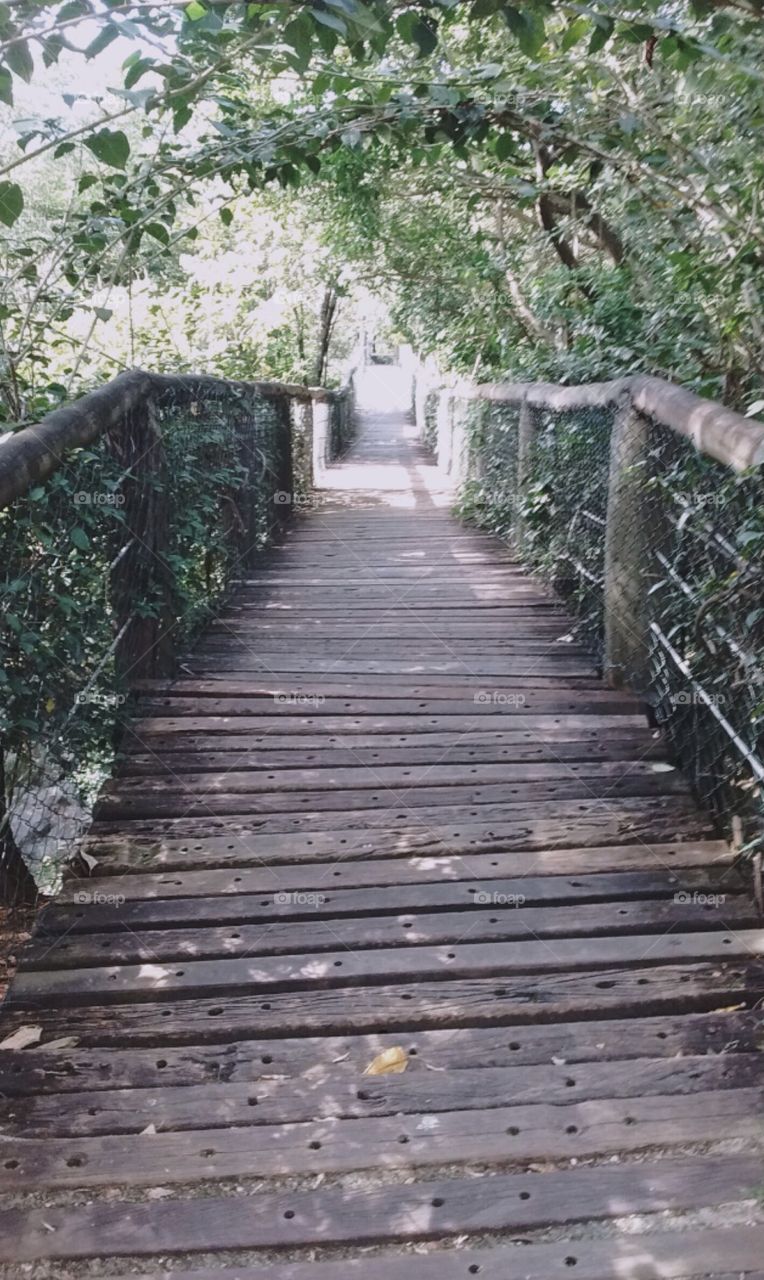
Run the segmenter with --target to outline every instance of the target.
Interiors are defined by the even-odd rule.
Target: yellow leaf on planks
[[[399,1046],[394,1046],[376,1056],[363,1072],[364,1075],[379,1075],[405,1072],[407,1068],[409,1059],[405,1050]]]

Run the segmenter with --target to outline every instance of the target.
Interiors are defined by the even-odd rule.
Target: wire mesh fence
[[[293,509],[293,495],[310,484],[310,396],[298,400],[277,384],[237,384],[190,378],[152,378],[150,394],[134,397],[108,428],[83,447],[62,450],[52,473],[0,510],[0,589],[4,606],[0,623],[0,893],[7,904],[49,889],[89,819],[90,807],[111,764],[128,711],[130,688],[141,679],[166,674],[224,595],[229,582],[278,531]],[[352,396],[327,393],[333,442],[344,447],[352,425]]]
[[[699,451],[690,439],[633,407],[621,384],[612,384],[612,394],[582,396],[579,406],[554,393],[557,388],[509,391],[506,399],[440,392],[427,397],[428,415],[444,417],[443,400],[446,396],[452,441],[465,431],[468,440],[459,504],[462,514],[496,533],[512,538],[525,562],[555,589],[575,619],[574,635],[589,646],[610,682],[627,684],[641,693],[702,802],[715,814],[721,830],[749,851],[764,848],[764,483],[760,466],[739,472]],[[422,437],[430,445],[433,436],[425,419]]]

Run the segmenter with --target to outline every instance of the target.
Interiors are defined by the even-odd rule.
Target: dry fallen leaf
[[[157,1132],[156,1127],[152,1122],[142,1131],[141,1131],[139,1136],[148,1135],[156,1135]]]
[[[653,772],[667,772],[674,771],[676,767],[664,762],[660,762],[650,765]]]
[[[408,1056],[403,1048],[395,1045],[376,1056],[363,1072],[364,1075],[379,1075],[404,1072],[408,1065]]]
[[[42,1026],[27,1025],[23,1026],[0,1042],[0,1049],[20,1050],[38,1043],[42,1035]]]
[[[98,864],[98,859],[83,851],[80,851],[80,857],[87,867],[91,873]]]
[[[41,1046],[46,1052],[51,1051],[67,1049],[75,1047],[79,1044],[79,1038],[70,1036],[54,1040]]]

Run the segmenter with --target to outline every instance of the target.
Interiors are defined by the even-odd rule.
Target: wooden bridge
[[[103,795],[85,852],[91,875],[70,883],[43,914],[5,1007],[2,1036],[39,1026],[38,1044],[0,1052],[3,1096],[0,1180],[7,1199],[0,1220],[5,1275],[262,1280],[534,1280],[764,1276],[761,1019],[763,930],[746,888],[634,696],[604,687],[562,607],[493,537],[462,527],[449,512],[448,495],[385,384],[369,388],[386,412],[366,411],[355,451],[329,474],[322,504],[300,516],[244,582],[172,681],[147,684],[116,776]]]

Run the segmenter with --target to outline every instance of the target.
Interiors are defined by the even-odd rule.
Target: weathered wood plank
[[[520,976],[512,979],[480,978],[379,986],[371,988],[341,987],[255,995],[240,992],[235,999],[200,999],[149,1001],[121,1005],[116,1019],[113,1005],[89,1005],[77,1011],[77,1035],[83,1046],[220,1042],[271,1035],[370,1033],[389,1028],[408,1032],[432,1028],[524,1024],[565,1020],[702,1012],[732,1005],[751,1007],[764,996],[764,966],[756,960],[738,964],[702,963]],[[47,1039],[72,1035],[72,1019],[68,1009],[36,1010],[35,1019]],[[14,1008],[12,990],[5,1018],[8,1033],[29,1022],[29,1011]]]
[[[506,877],[507,869],[519,870],[511,855],[468,857],[381,859],[364,864],[342,860],[215,870],[95,876],[68,881],[56,901],[46,908],[41,920],[48,931],[52,917],[65,921],[64,929],[76,929],[76,920],[85,920],[84,929],[94,929],[100,922],[118,924],[122,918],[133,924],[134,918],[118,914],[144,900],[183,917],[183,911],[194,911],[193,900],[197,900],[199,912],[225,910],[223,902],[231,896],[243,904],[238,908],[254,920],[287,917],[297,914],[314,918],[326,909],[327,916],[358,915],[462,905],[468,908],[477,894],[484,892],[513,905],[521,901],[524,908],[536,905],[674,897],[678,894],[700,894],[702,906],[716,905],[706,897],[740,890],[740,881],[733,871],[728,878],[724,868],[714,874],[703,867],[675,870],[672,865],[638,854],[640,870],[587,875],[570,872],[563,861],[554,876],[546,874]],[[279,896],[304,891],[313,895],[304,903]],[[241,900],[260,893],[261,903]],[[543,871],[541,866],[531,864],[530,871]]]
[[[583,1167],[561,1173],[496,1175],[489,1179],[457,1179],[359,1191],[329,1189],[314,1192],[260,1193],[255,1202],[239,1197],[122,1204],[96,1203],[76,1208],[14,1209],[0,1213],[0,1257],[8,1261],[51,1258],[79,1258],[242,1248],[289,1248],[297,1245],[438,1239],[463,1232],[507,1231],[642,1213],[692,1208],[754,1198],[762,1172],[757,1158],[731,1157],[709,1163],[700,1159],[630,1165],[603,1169]]]
[[[496,899],[493,906],[481,907],[481,896],[473,894],[463,910],[370,916],[304,918],[310,905],[293,901],[294,920],[196,928],[192,926],[144,930],[129,927],[122,931],[55,934],[41,929],[23,953],[24,970],[127,964],[281,954],[330,951],[342,947],[360,950],[397,945],[412,947],[428,944],[457,942],[468,932],[471,943],[539,938],[618,936],[691,930],[730,929],[737,935],[760,925],[760,915],[748,895],[728,896],[719,907],[698,902],[677,903],[673,900],[534,908]]]
[[[55,1095],[16,1097],[3,1106],[4,1131],[18,1136],[77,1136],[126,1133],[140,1134],[150,1123],[163,1132],[235,1127],[260,1128],[265,1125],[349,1118],[490,1109],[552,1101],[564,1105],[600,1098],[630,1099],[648,1095],[679,1096],[760,1088],[764,1079],[764,1065],[760,1053],[672,1060],[639,1059],[626,1074],[622,1062],[594,1062],[574,1069],[568,1064],[544,1064],[534,1067],[408,1073],[377,1078],[334,1072],[331,1065],[309,1069],[302,1078],[286,1079],[270,1074],[253,1083],[207,1082],[202,1087],[105,1090],[67,1093],[65,1109]]]
[[[159,771],[172,769],[178,772],[220,772],[235,763],[237,770],[260,770],[265,771],[309,769],[315,772],[348,768],[367,768],[448,765],[491,765],[539,762],[560,763],[612,760],[622,762],[638,758],[643,762],[665,759],[665,747],[645,730],[644,736],[635,734],[629,738],[593,742],[589,739],[541,744],[525,741],[512,745],[460,745],[456,742],[448,746],[394,747],[311,746],[301,741],[301,749],[260,749],[252,747],[249,735],[226,734],[212,743],[207,740],[177,742],[147,751],[134,750],[121,755],[119,764],[120,778],[135,775],[152,777]]]
[[[482,1280],[569,1280],[571,1269],[591,1280],[714,1280],[764,1280],[760,1264],[764,1246],[764,1227],[735,1224],[727,1228],[622,1233],[607,1239],[580,1238],[548,1244],[529,1243],[524,1240],[497,1247],[438,1247],[429,1252],[385,1252],[340,1260],[343,1280],[463,1280],[478,1274]],[[337,1260],[302,1262],[270,1262],[267,1267],[236,1264],[236,1280],[337,1280]],[[173,1280],[229,1280],[229,1269],[173,1270]],[[167,1280],[158,1274],[132,1274],[115,1280]]]
[[[185,1184],[225,1177],[269,1178],[278,1176],[459,1165],[476,1162],[483,1166],[596,1158],[726,1140],[751,1143],[764,1138],[764,1119],[759,1088],[737,1088],[731,1091],[619,1098],[569,1105],[533,1104],[460,1111],[416,1113],[370,1119],[317,1120],[247,1128],[219,1128],[146,1135],[127,1134],[76,1138],[10,1138],[1,1143],[0,1192],[47,1187],[62,1188]]]
[[[25,970],[16,974],[10,1007],[51,1008],[62,1005],[74,1008],[94,1000],[112,1002],[213,996],[358,985],[367,989],[401,980],[415,983],[432,981],[446,975],[454,979],[493,976],[510,979],[520,975],[596,970],[607,967],[692,963],[718,959],[743,960],[764,955],[764,929],[721,930],[710,922],[707,931],[691,933],[647,934],[590,938],[558,938],[526,941],[478,943],[457,941],[435,947],[429,945],[382,947],[358,952],[341,947],[319,952],[205,960],[186,959],[170,965],[157,962],[68,969]],[[466,923],[458,936],[470,927]]]
[[[454,765],[435,762],[422,765],[384,766],[373,761],[366,765],[314,769],[285,767],[261,771],[238,768],[239,761],[227,761],[230,767],[218,773],[193,769],[185,771],[173,760],[169,777],[150,775],[133,778],[122,775],[107,785],[103,794],[116,797],[141,796],[189,789],[196,794],[251,792],[262,792],[264,797],[291,792],[330,790],[341,797],[350,790],[366,791],[384,787],[408,792],[414,788],[424,793],[426,804],[429,792],[441,788],[465,788],[465,803],[470,803],[469,796],[488,789],[489,798],[501,797],[489,784],[500,783],[507,797],[518,795],[518,785],[525,792],[530,784],[555,784],[568,779],[584,779],[594,789],[620,794],[617,788],[625,782],[671,793],[685,793],[685,781],[678,773],[656,772],[653,761],[628,758],[615,761],[596,759],[565,761],[482,764],[467,762]]]
[[[722,1012],[526,1025],[521,1027],[479,1026],[443,1030],[387,1031],[378,1034],[241,1040],[225,1045],[199,1043],[142,1048],[131,1047],[87,1049],[80,1045],[60,1049],[30,1048],[21,1054],[0,1050],[0,1091],[8,1097],[124,1089],[151,1089],[219,1082],[251,1083],[275,1075],[291,1078],[324,1070],[335,1079],[360,1075],[373,1058],[386,1049],[402,1045],[407,1056],[407,1076],[435,1069],[439,1072],[502,1067],[613,1061],[620,1063],[624,1080],[633,1076],[632,1064],[635,1059],[751,1054],[758,1052],[762,1031],[762,1015],[758,1011],[726,1011]]]
[[[547,731],[578,729],[591,733],[616,732],[622,727],[645,724],[644,715],[616,711],[611,714],[580,715],[564,713],[553,716],[515,714],[503,724],[487,719],[467,726],[462,715],[392,716],[383,714],[376,716],[339,715],[326,717],[316,723],[309,714],[291,719],[270,715],[270,707],[251,714],[222,715],[206,713],[181,717],[161,715],[148,716],[139,708],[139,716],[125,731],[138,742],[150,735],[183,733],[252,732],[256,744],[258,735],[327,735],[357,735],[397,734],[409,737],[440,733],[473,734],[530,733],[534,739],[545,740]]]

